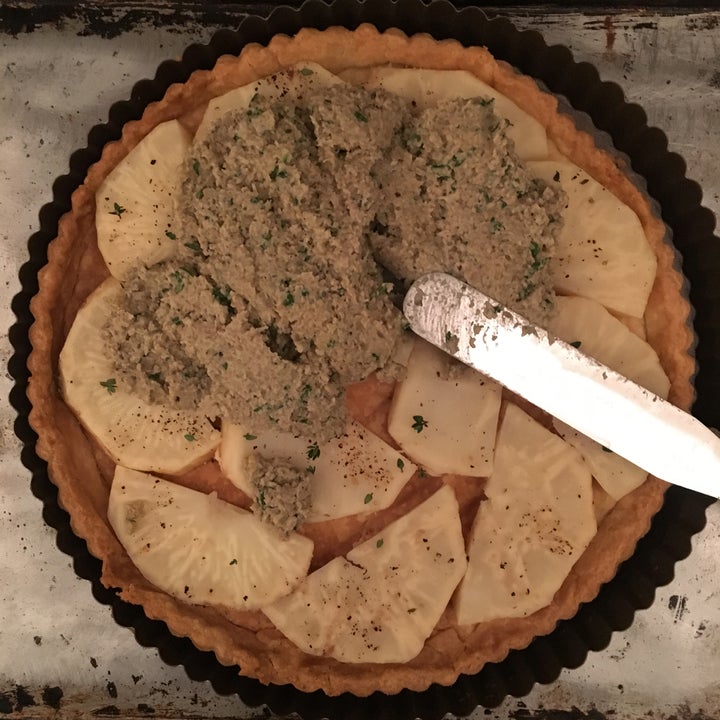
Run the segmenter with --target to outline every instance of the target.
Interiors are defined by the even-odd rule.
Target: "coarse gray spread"
[[[344,388],[382,368],[391,376],[393,351],[403,334],[403,317],[392,301],[415,278],[430,271],[445,271],[460,278],[541,325],[546,323],[554,303],[550,260],[561,221],[562,192],[531,176],[519,160],[490,99],[453,100],[421,111],[411,102],[380,89],[370,91],[347,84],[321,88],[309,78],[300,81],[279,100],[255,94],[247,110],[229,112],[190,153],[184,165],[176,212],[179,250],[173,259],[136,271],[126,285],[125,301],[107,325],[119,375],[146,399],[204,411],[207,416],[239,423],[256,433],[273,426],[319,441],[342,434],[346,420]]]

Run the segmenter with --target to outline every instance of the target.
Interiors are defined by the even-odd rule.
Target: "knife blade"
[[[720,439],[697,419],[590,357],[477,290],[447,274],[431,273],[416,280],[405,295],[403,310],[411,329],[422,338],[516,393],[563,422],[660,479],[716,498],[720,497]]]

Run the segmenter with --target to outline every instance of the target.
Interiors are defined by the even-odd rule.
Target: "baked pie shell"
[[[645,315],[645,330],[671,382],[669,401],[688,410],[693,399],[690,308],[667,231],[645,195],[629,177],[626,162],[599,149],[591,135],[577,129],[572,119],[558,110],[558,98],[541,90],[533,79],[521,74],[480,47],[465,47],[455,40],[438,41],[427,35],[408,36],[395,28],[382,33],[367,23],[352,31],[337,26],[324,31],[304,29],[294,36],[276,35],[267,46],[248,44],[239,56],[222,56],[212,70],[196,70],[185,83],[171,85],[162,99],[148,105],[141,119],[125,123],[120,140],[106,144],[99,161],[90,168],[83,184],[73,193],[71,210],[59,220],[57,237],[48,247],[48,264],[38,272],[39,291],[30,304],[33,317],[28,395],[33,407],[29,419],[38,436],[36,453],[48,462],[49,475],[58,489],[58,502],[69,514],[72,531],[87,542],[89,552],[103,562],[102,583],[118,589],[123,600],[142,606],[147,617],[164,621],[175,636],[188,637],[199,650],[212,650],[223,665],[240,665],[240,673],[265,683],[290,684],[303,691],[323,690],[328,696],[349,692],[362,697],[377,691],[393,694],[405,689],[423,691],[432,684],[451,685],[459,675],[477,673],[485,663],[502,661],[511,649],[524,649],[535,637],[549,634],[560,620],[573,617],[581,604],[594,600],[602,585],[612,579],[621,563],[633,554],[637,541],[648,531],[652,517],[661,506],[667,484],[653,477],[623,499],[603,518],[595,537],[548,606],[528,617],[503,619],[458,628],[448,608],[420,654],[406,664],[345,664],[328,657],[306,655],[280,634],[260,612],[240,612],[186,604],[153,587],[132,564],[107,521],[107,505],[114,464],[82,426],[64,402],[58,384],[58,356],[80,305],[109,274],[98,250],[94,223],[95,193],[106,176],[149,131],[159,123],[176,118],[194,132],[210,99],[301,61],[315,62],[335,73],[384,65],[467,70],[498,90],[539,121],[561,153],[572,159],[635,211],[658,260],[657,274]],[[215,489],[229,501],[238,500],[209,462],[179,481],[209,491]],[[353,518],[316,525],[314,534],[331,547],[335,537],[352,538],[362,533],[363,520]]]

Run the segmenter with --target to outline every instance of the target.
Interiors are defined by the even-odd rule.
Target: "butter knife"
[[[449,275],[433,272],[416,280],[406,294],[402,308],[412,330],[421,337],[567,424],[660,479],[716,498],[720,497],[720,439],[698,420],[616,372],[598,362],[475,289]]]

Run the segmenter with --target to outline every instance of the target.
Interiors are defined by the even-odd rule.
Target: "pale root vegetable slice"
[[[614,317],[596,301],[578,297],[557,297],[556,302],[556,313],[550,324],[550,330],[561,339],[577,345],[580,350],[660,396],[666,398],[669,391],[669,381],[653,348],[629,329],[624,323]],[[554,426],[561,436],[581,453],[596,480],[613,499],[617,500],[641,485],[648,476],[645,471],[561,422],[554,420]]]
[[[110,277],[90,295],[77,314],[59,358],[60,381],[64,398],[85,427],[96,439],[116,463],[133,469],[180,475],[210,457],[220,441],[220,435],[206,417],[160,405],[152,405],[137,397],[117,379],[113,358],[109,357],[103,329],[113,307],[119,303],[123,292],[119,282]]]
[[[555,302],[556,312],[549,324],[549,330],[560,339],[576,345],[580,351],[592,357],[663,398],[667,398],[670,384],[654,349],[596,301],[578,297],[557,297]]]
[[[370,662],[374,663],[407,662],[418,654],[440,618],[466,567],[465,551],[456,498],[450,486],[445,486],[420,505],[347,554],[347,559],[339,557],[308,576],[294,592],[263,610],[276,627],[302,651],[315,655],[327,655],[348,663]]]
[[[508,98],[467,71],[457,70],[439,70],[383,67],[370,70],[368,78],[362,83],[367,87],[381,87],[404,98],[414,100],[420,108],[434,106],[449,100],[479,98],[492,99],[494,111],[500,119],[509,121],[506,131],[509,138],[513,140],[518,157],[522,160],[542,160],[548,158],[548,142],[545,129],[537,120],[520,108]]]
[[[177,242],[177,229],[173,224],[174,197],[179,180],[179,170],[191,141],[189,134],[175,119],[159,124],[133,148],[128,155],[115,166],[96,192],[96,224],[98,247],[112,275],[123,281],[137,264],[149,266],[168,258],[174,253]]]
[[[616,504],[616,500],[611,497],[599,484],[597,481],[593,481],[593,504],[596,521],[599,527],[601,522],[604,518]]]
[[[278,531],[247,511],[220,500],[215,494],[208,495],[156,477],[117,466],[109,499],[108,518],[118,538],[134,564],[148,580],[162,590],[184,601],[196,604],[217,604],[240,610],[251,610],[272,602],[292,591],[308,573],[314,545],[312,541],[295,533],[285,539]]]
[[[256,494],[249,471],[251,457],[255,452],[267,459],[283,460],[301,469],[310,466],[316,468],[311,478],[312,506],[306,519],[309,523],[380,510],[391,505],[417,468],[412,462],[357,422],[349,421],[345,433],[339,438],[323,443],[315,443],[307,439],[279,431],[267,431],[254,435],[238,425],[223,422],[222,439],[217,456],[222,471],[233,483],[251,497]]]
[[[249,84],[239,87],[213,99],[209,103],[194,138],[194,143],[202,142],[207,136],[214,124],[229,112],[247,110],[252,100],[257,93],[271,99],[277,99],[285,95],[297,85],[297,78],[299,74],[305,83],[311,87],[316,84],[320,86],[338,84],[343,82],[340,78],[316,63],[306,62],[297,64],[279,73],[261,79]]]
[[[615,502],[641,485],[647,478],[647,472],[562,422],[553,418],[553,426],[560,435],[580,453],[595,479]]]
[[[487,500],[481,504],[472,527],[468,543],[469,566],[455,596],[454,605],[459,625],[478,623],[495,619],[526,616],[548,605],[596,532],[591,474],[578,452],[556,435],[546,429],[513,404],[508,403],[498,436],[494,471],[485,488]]]
[[[502,387],[468,367],[455,363],[450,365],[447,354],[418,338],[409,359],[405,378],[396,388],[388,418],[388,431],[407,455],[433,475],[458,474],[476,477],[483,477],[491,474]]]
[[[530,173],[544,180],[552,187],[560,186],[567,195],[567,206],[563,214],[563,224],[555,251],[555,286],[560,292],[594,299],[609,309],[638,318],[642,318],[655,277],[657,264],[655,255],[646,238],[640,221],[634,212],[582,169],[568,160],[527,163]]]

